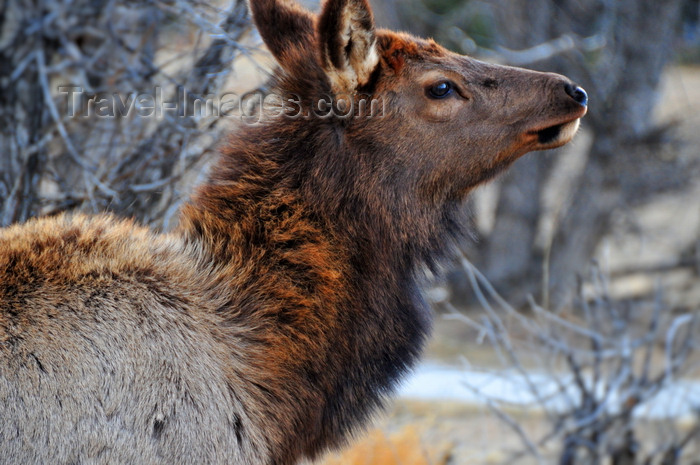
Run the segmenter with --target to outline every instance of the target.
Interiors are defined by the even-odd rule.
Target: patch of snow
[[[445,400],[477,405],[484,405],[488,402],[534,409],[543,409],[564,412],[573,408],[578,402],[579,391],[571,377],[558,377],[548,374],[529,372],[525,374],[513,371],[480,371],[472,369],[448,367],[431,364],[423,364],[404,382],[399,391],[399,395],[405,398],[423,400]],[[700,407],[700,381],[682,380],[666,386],[636,409],[635,415],[648,419],[680,419],[694,414]],[[604,407],[611,413],[619,410],[620,391],[612,390]],[[604,391],[601,385],[597,390],[602,399]]]

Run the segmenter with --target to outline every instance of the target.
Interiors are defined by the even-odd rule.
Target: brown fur
[[[251,6],[261,35],[280,64],[273,86],[279,94],[297,93],[306,112],[319,97],[338,92],[339,75],[345,76],[342,92],[367,92],[386,103],[386,115],[373,118],[273,118],[234,134],[208,179],[182,211],[179,231],[161,236],[134,224],[107,216],[41,219],[0,231],[0,461],[8,463],[216,463],[266,465],[290,464],[338,445],[376,410],[417,358],[429,327],[429,314],[418,289],[421,267],[436,265],[460,230],[459,207],[466,194],[528,151],[561,145],[570,139],[585,108],[567,95],[565,77],[485,64],[446,51],[434,42],[374,29],[367,3],[361,0],[328,0],[320,20],[287,0],[254,0]],[[426,94],[433,84],[449,78],[460,87],[446,99],[432,99]],[[379,58],[371,72],[366,69],[376,51]]]

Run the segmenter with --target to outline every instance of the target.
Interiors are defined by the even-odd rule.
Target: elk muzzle
[[[559,147],[571,141],[578,130],[580,123],[580,119],[587,113],[588,95],[584,89],[573,83],[566,81],[556,87],[554,98],[555,111],[544,123],[527,132],[528,138],[535,144],[534,151]]]

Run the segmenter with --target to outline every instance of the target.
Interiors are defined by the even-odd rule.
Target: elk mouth
[[[563,124],[558,124],[538,131],[536,132],[538,139],[539,144],[543,145],[547,145],[553,142],[555,142],[560,135],[562,130]]]
[[[554,148],[565,144],[572,140],[578,130],[580,123],[580,117],[576,117],[563,122],[562,122],[542,128],[528,131],[528,135],[534,138],[538,148]]]

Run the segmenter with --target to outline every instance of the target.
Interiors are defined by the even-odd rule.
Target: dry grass
[[[340,453],[330,454],[316,465],[446,465],[451,456],[452,444],[447,442],[435,444],[430,444],[426,441],[422,429],[415,425],[407,425],[394,434],[389,434],[379,429],[373,430],[349,448]]]

